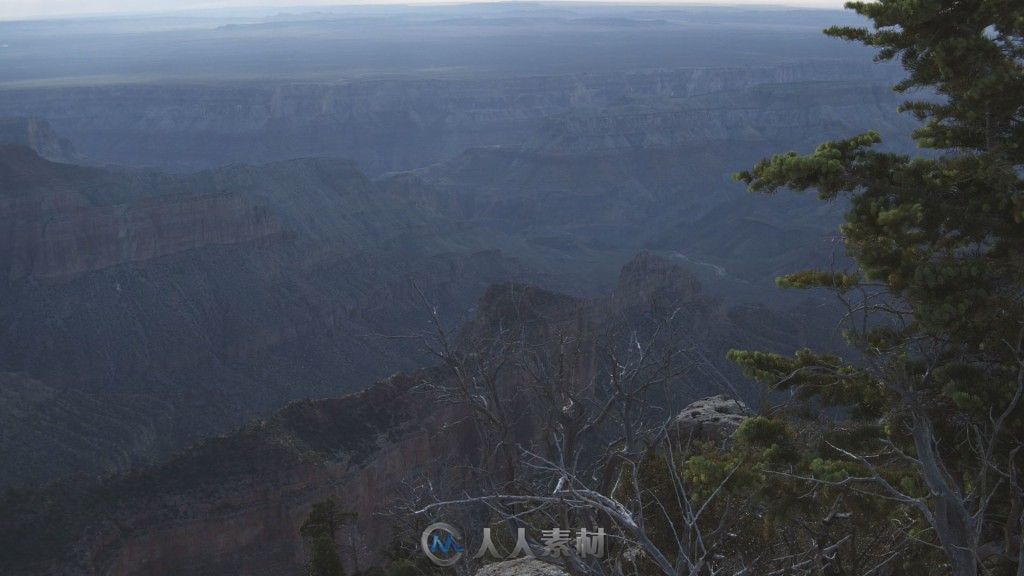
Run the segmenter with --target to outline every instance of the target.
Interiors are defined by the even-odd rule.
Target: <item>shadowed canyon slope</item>
[[[52,479],[69,472],[102,472],[152,460],[214,432],[221,432],[294,399],[347,393],[395,370],[416,366],[422,359],[407,340],[389,338],[429,320],[410,280],[443,305],[446,319],[455,326],[489,282],[523,279],[575,294],[594,295],[608,289],[617,268],[640,248],[654,249],[692,267],[715,293],[757,303],[777,273],[835,257],[833,230],[841,209],[794,196],[769,203],[750,199],[729,175],[781,146],[801,147],[824,134],[845,134],[876,125],[893,132],[906,121],[895,114],[896,100],[872,82],[854,85],[847,96],[832,82],[757,85],[703,96],[679,97],[696,77],[715,90],[714,75],[687,73],[676,87],[650,77],[617,77],[616,97],[591,89],[574,97],[589,102],[598,94],[604,104],[558,112],[571,102],[530,112],[518,144],[460,149],[419,142],[417,149],[448,158],[415,171],[370,180],[350,161],[323,159],[285,160],[261,166],[237,165],[178,175],[148,169],[87,167],[46,161],[24,146],[6,145],[0,150],[0,267],[2,271],[0,371],[11,375],[8,456],[29,462],[3,479],[8,484]],[[52,413],[82,414],[90,403],[101,403],[115,414],[145,414],[141,418],[115,416],[73,438]],[[185,132],[219,150],[248,154],[202,130]],[[806,69],[751,73],[759,80],[804,79]],[[336,126],[330,133],[352,147],[367,140]],[[487,135],[485,117],[451,133]],[[636,84],[644,95],[623,99],[622,87]],[[245,134],[247,141],[280,142],[269,134]],[[55,392],[22,393],[26,381]],[[200,103],[211,88],[196,88],[190,102]],[[310,151],[338,151],[324,142],[313,142]],[[40,444],[67,458],[40,457]],[[136,103],[151,112],[155,100],[140,96]],[[440,85],[444,101],[459,85]],[[418,87],[418,81],[391,87],[400,92]],[[554,92],[565,92],[565,80],[553,79]],[[171,139],[158,137],[161,146],[180,147]],[[155,155],[181,159],[162,147]],[[126,95],[156,88],[128,87]],[[358,151],[380,157],[370,144]],[[99,149],[90,144],[85,154],[92,159]]]
[[[0,359],[5,375],[4,459],[21,465],[5,468],[4,483],[46,480],[68,472],[119,469],[236,425],[296,397],[334,395],[360,388],[375,378],[419,362],[410,344],[388,338],[428,319],[409,280],[416,280],[455,322],[487,284],[519,276],[518,266],[495,252],[480,252],[473,231],[432,211],[430,196],[412,187],[374,185],[349,162],[324,160],[293,161],[259,168],[237,167],[179,177],[150,172],[104,170],[52,163],[19,146],[0,146],[0,263],[3,279],[0,288]],[[74,420],[96,402],[105,406],[111,422],[76,430]],[[26,382],[35,382],[52,393],[22,394]],[[140,414],[119,422],[119,413]]]
[[[0,551],[0,567],[8,574],[181,574],[280,574],[300,572],[305,560],[299,529],[312,503],[330,496],[360,516],[351,533],[354,558],[365,565],[387,551],[412,485],[428,477],[438,489],[456,494],[465,480],[458,467],[474,449],[461,406],[429,392],[452,378],[449,368],[441,366],[391,376],[362,392],[338,399],[295,402],[269,419],[254,422],[235,433],[201,443],[163,464],[101,481],[65,481],[35,493],[12,492],[0,505],[0,541],[18,542]],[[787,351],[821,337],[806,330],[799,316],[778,314],[762,307],[730,307],[706,295],[693,275],[663,259],[644,253],[624,267],[613,294],[589,302],[517,284],[493,285],[482,298],[476,316],[462,332],[457,345],[465,354],[482,349],[503,330],[522,331],[535,343],[549,347],[565,335],[579,340],[581,371],[594,370],[599,340],[621,328],[634,330],[673,311],[672,329],[689,340],[687,357],[713,359],[709,365],[697,361],[677,392],[680,402],[732,387],[740,379],[722,356],[730,346],[764,346]],[[526,374],[512,370],[501,381],[511,402],[517,386],[525,385]]]

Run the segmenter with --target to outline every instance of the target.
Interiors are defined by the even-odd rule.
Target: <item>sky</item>
[[[347,4],[397,4],[420,3],[432,4],[453,3],[435,0],[273,0],[267,3],[256,0],[0,0],[0,20],[11,20],[97,14],[159,12],[199,10],[256,6],[269,6],[287,8]],[[627,2],[651,4],[667,3],[713,5],[781,5],[823,8],[842,8],[844,0],[698,0],[675,2],[659,2],[655,0],[621,0]]]

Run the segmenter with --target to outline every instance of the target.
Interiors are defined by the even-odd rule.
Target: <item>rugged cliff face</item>
[[[161,465],[102,480],[65,481],[40,491],[11,492],[0,504],[0,568],[7,574],[297,574],[305,560],[298,530],[312,503],[330,496],[360,517],[344,555],[366,567],[390,544],[396,524],[410,525],[413,520],[403,513],[413,484],[428,478],[438,489],[456,491],[463,487],[459,464],[475,450],[460,405],[428,392],[421,384],[443,385],[451,373],[440,367],[391,376],[362,392],[336,399],[296,402],[268,419],[254,422],[235,433],[201,443]],[[694,277],[667,261],[645,253],[625,268],[614,296],[588,302],[516,284],[495,285],[482,297],[477,315],[460,337],[460,350],[468,352],[500,329],[526,330],[540,342],[557,329],[587,340],[607,333],[611,327],[640,322],[659,307],[678,308],[681,333],[702,335],[693,349],[710,358],[721,358],[721,348],[771,340],[778,350],[800,345],[800,337],[790,332],[788,340],[761,331],[712,298],[703,296]],[[722,390],[721,372],[695,373],[679,391],[681,402]],[[760,317],[773,316],[780,326],[788,320],[761,309]],[[513,378],[502,385],[521,385]]]
[[[58,136],[52,129],[47,121],[41,118],[17,118],[7,117],[0,119],[0,143],[16,144],[30,148],[42,157],[52,161],[69,163],[81,161],[69,139]]]
[[[377,158],[381,169],[449,159],[414,172],[370,179],[350,161],[311,158],[173,174],[153,170],[84,167],[47,161],[23,145],[0,146],[0,370],[66,398],[68,413],[82,414],[99,402],[119,413],[139,409],[148,418],[95,428],[83,441],[50,420],[32,418],[59,408],[46,400],[19,403],[27,417],[9,425],[57,450],[74,446],[83,456],[60,466],[41,457],[0,473],[0,485],[51,480],[62,472],[101,472],[156,460],[193,441],[231,428],[298,398],[330,396],[358,389],[391,372],[416,366],[424,356],[412,340],[391,338],[423,328],[428,320],[420,289],[453,326],[467,318],[475,300],[490,282],[525,281],[594,298],[611,289],[619,267],[641,248],[651,248],[694,269],[715,293],[759,302],[775,274],[835,256],[836,246],[829,239],[841,211],[798,196],[755,205],[729,175],[774,150],[820,137],[898,122],[894,100],[880,91],[867,71],[846,90],[833,66],[810,63],[736,70],[689,70],[481,80],[364,80],[332,85],[134,86],[0,91],[0,111],[25,106],[67,115],[54,121],[87,139],[91,157],[101,141],[133,144],[99,159],[183,158],[193,153],[209,162],[330,152]],[[383,151],[406,147],[426,156],[389,163]],[[416,121],[395,125],[398,109]],[[115,113],[104,131],[91,124]],[[281,146],[269,152],[254,152],[254,147]],[[463,148],[505,142],[512,146]]]
[[[63,472],[99,472],[152,461],[209,434],[222,432],[298,398],[328,396],[359,389],[378,377],[417,365],[424,357],[412,340],[389,338],[422,328],[429,319],[413,280],[452,325],[465,319],[487,283],[514,280],[595,297],[611,289],[618,268],[640,248],[653,248],[693,268],[715,292],[758,301],[776,273],[834,256],[835,244],[827,241],[841,212],[795,196],[756,206],[729,177],[733,171],[782,146],[797,145],[811,133],[854,131],[893,119],[888,100],[870,86],[857,98],[834,99],[836,85],[826,80],[792,94],[781,85],[760,83],[835,77],[834,68],[810,64],[736,71],[718,76],[714,70],[473,81],[365,81],[342,85],[275,87],[274,104],[290,125],[305,113],[311,123],[351,116],[370,107],[386,116],[391,106],[413,109],[433,134],[519,137],[516,126],[533,126],[518,146],[475,148],[421,170],[371,180],[350,161],[309,158],[261,166],[235,165],[188,174],[78,166],[47,161],[26,147],[0,145],[0,370],[65,396],[69,413],[81,414],[99,402],[118,413],[138,409],[148,418],[97,428],[82,440],[34,415],[58,409],[47,401],[19,404],[27,417],[9,425],[55,449],[74,446],[83,456],[60,466],[41,457],[0,473],[0,485],[53,479]],[[129,99],[135,91],[148,108],[184,89],[197,106],[208,87],[155,88],[138,86],[120,88],[115,97]],[[728,118],[731,111],[761,108],[773,129],[744,133]],[[240,150],[187,123],[159,124],[155,133],[176,125],[218,154]],[[331,135],[371,155],[376,141],[340,129]],[[81,89],[79,106],[109,106],[105,88]],[[446,147],[416,141],[406,127],[398,131],[431,155]],[[202,118],[229,123],[239,109],[224,110]],[[224,98],[264,90],[235,86]],[[273,134],[263,133],[252,142],[285,142]],[[317,140],[311,150],[330,151],[329,140]],[[449,106],[457,86],[465,105]],[[166,103],[175,115],[189,110]]]
[[[689,92],[677,86],[667,86],[661,91],[641,91],[626,93],[614,100],[587,107],[580,107],[549,117],[527,144],[530,148],[556,153],[586,153],[665,148],[730,142],[735,147],[757,145],[761,143],[780,143],[800,147],[815,145],[814,135],[823,138],[841,137],[870,125],[903,145],[911,144],[904,134],[915,126],[912,117],[893,114],[900,101],[884,80],[858,77],[856,72],[840,79],[812,69],[794,68],[793,73],[760,78],[760,82],[743,82],[741,73],[731,82],[715,82],[713,75],[706,84],[699,81],[709,71],[694,71],[694,85],[701,89]]]
[[[5,239],[0,254],[0,264],[8,281],[15,282],[28,278],[39,280],[70,278],[90,272],[213,246],[268,241],[284,233],[280,220],[266,207],[238,193],[186,193],[140,200],[122,204],[94,205],[80,203],[81,197],[57,193],[49,198],[44,194],[30,196],[16,195],[0,198],[0,237]],[[34,162],[36,158],[25,158],[25,162]]]
[[[104,472],[155,459],[207,435],[222,432],[297,398],[335,395],[364,387],[377,378],[419,362],[421,352],[408,340],[389,338],[425,326],[429,318],[413,280],[451,322],[459,322],[488,283],[520,277],[520,267],[480,241],[480,233],[433,210],[430,192],[411,185],[378,186],[345,161],[305,160],[260,167],[235,167],[184,176],[141,171],[106,170],[51,163],[24,147],[0,145],[0,370],[7,373],[0,386],[13,417],[3,420],[0,485],[35,483],[73,472]],[[75,456],[55,461],[53,453]]]
[[[406,400],[414,376],[391,378],[368,390],[343,399],[296,403],[269,420],[257,422],[231,435],[206,441],[160,466],[103,481],[62,482],[39,494],[14,494],[4,503],[17,519],[5,524],[0,539],[5,543],[4,572],[90,574],[278,574],[294,572],[303,557],[297,531],[310,503],[337,491],[365,497],[361,510],[369,512],[375,501],[366,490],[388,490],[387,474],[412,469],[430,452],[414,419],[430,414]]]
[[[726,283],[714,289],[756,297],[781,272],[841,257],[833,236],[843,213],[840,205],[824,205],[811,198],[788,195],[767,201],[750,197],[731,175],[777,150],[810,148],[823,138],[848,136],[877,126],[886,136],[886,146],[902,151],[913,145],[899,132],[911,132],[912,119],[895,114],[899,99],[880,83],[816,81],[731,87],[710,82],[709,93],[687,94],[684,89],[667,81],[662,90],[638,90],[597,105],[583,106],[547,117],[528,142],[518,146],[495,146],[471,149],[451,159],[413,172],[450,201],[461,217],[478,219],[495,227],[525,235],[531,245],[578,259],[592,258],[595,253],[646,248],[665,251],[705,272],[705,281]]]
[[[871,84],[892,79],[893,71],[867,63],[818,61],[776,65],[560,75],[483,79],[442,78],[360,79],[337,83],[121,85],[57,88],[8,88],[0,91],[0,115],[45,117],[91,159],[105,163],[196,169],[238,162],[265,162],[299,157],[328,155],[353,159],[370,174],[417,168],[451,158],[471,147],[532,144],[590,150],[638,142],[650,145],[672,141],[732,137],[752,124],[743,122],[756,112],[738,105],[725,112],[721,102],[704,111],[708,94],[731,94],[734,101],[752,97],[736,96],[764,85],[831,81],[858,82],[873,95],[856,103],[820,101],[826,117],[841,124],[845,115],[863,116],[881,94]],[[610,117],[590,113],[629,102],[654,104],[659,112]],[[792,107],[764,127],[792,123],[796,115],[821,116],[821,109]]]

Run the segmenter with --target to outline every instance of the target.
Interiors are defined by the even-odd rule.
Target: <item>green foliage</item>
[[[650,455],[640,466],[638,480],[644,488],[644,508],[649,511],[644,529],[661,550],[674,551],[674,537],[686,528],[672,504],[677,502],[675,479],[680,479],[693,509],[703,509],[697,524],[705,536],[725,527],[731,535],[720,544],[721,568],[726,574],[758,559],[781,558],[807,550],[807,537],[830,543],[846,537],[830,566],[833,574],[864,574],[893,552],[900,529],[920,531],[917,523],[907,523],[907,507],[863,493],[850,493],[842,488],[816,485],[800,478],[814,478],[835,483],[864,472],[856,464],[840,458],[824,440],[860,434],[866,443],[878,438],[878,428],[827,430],[815,422],[803,420],[790,413],[774,417],[754,417],[743,422],[725,448],[715,442],[697,442],[670,457],[662,452]],[[894,573],[916,574],[921,566],[941,562],[930,548],[901,554],[893,563]],[[894,482],[914,481],[906,466],[893,461],[890,474]],[[623,477],[622,493],[630,493],[634,488],[628,475]],[[642,566],[641,573],[657,573],[653,566]],[[761,569],[780,568],[762,563]],[[842,514],[830,518],[830,509]]]
[[[819,457],[811,460],[810,467],[811,477],[821,480],[832,482],[838,482],[846,479],[851,475],[846,462],[835,460],[827,460]]]
[[[795,462],[800,458],[794,444],[793,435],[787,424],[782,419],[771,419],[759,416],[746,420],[736,431],[735,437],[737,441],[751,447],[758,447],[763,449],[762,458],[765,462],[777,465],[789,464]]]
[[[827,404],[850,407],[856,417],[879,417],[891,396],[882,384],[864,369],[833,355],[815,353],[804,348],[789,356],[758,351],[731,350],[726,356],[741,367],[746,376],[764,383],[775,389],[794,391],[799,399],[818,398]]]
[[[344,572],[339,555],[337,554],[335,541],[325,534],[319,534],[311,540],[311,557],[307,573],[310,576],[343,576]]]
[[[307,573],[310,576],[344,576],[344,570],[337,549],[335,538],[340,525],[353,521],[356,517],[354,513],[340,510],[332,499],[328,499],[314,504],[310,512],[300,529],[300,533],[308,543],[310,550],[310,560]]]
[[[753,170],[737,173],[736,178],[748,184],[752,191],[773,193],[784,187],[801,191],[814,187],[818,189],[820,197],[824,199],[834,198],[841,192],[849,192],[857,189],[859,182],[850,176],[865,168],[861,165],[865,160],[865,151],[873,145],[881,142],[881,136],[875,132],[869,132],[852,138],[830,142],[820,145],[811,155],[800,155],[793,151],[766,159],[757,164]]]
[[[915,134],[919,143],[933,148],[989,150],[996,146],[1003,149],[1019,164],[1024,152],[1020,145],[1024,138],[1024,126],[1018,121],[1024,90],[1024,75],[1020,63],[1024,53],[1020,40],[1024,32],[1021,3],[1010,0],[939,1],[935,0],[882,0],[877,2],[851,2],[847,6],[874,22],[875,30],[847,27],[835,27],[825,30],[827,34],[879,48],[879,60],[899,59],[910,76],[895,87],[900,91],[921,88],[933,89],[946,98],[944,102],[910,102],[904,106],[927,124]]]
[[[737,430],[735,434],[736,440],[752,445],[770,446],[788,440],[789,434],[788,427],[784,421],[759,416],[744,421]]]
[[[797,289],[820,288],[831,288],[841,292],[845,292],[859,285],[860,279],[858,275],[852,274],[836,273],[812,270],[808,270],[786,275],[778,278],[776,282],[780,287]]]
[[[752,170],[736,175],[754,191],[772,192],[782,188],[817,189],[824,199],[849,192],[852,205],[842,232],[864,278],[885,283],[894,294],[909,301],[920,324],[914,328],[933,334],[951,335],[967,346],[993,345],[1014,335],[987,327],[1016,329],[1013,320],[1020,317],[1020,299],[1024,190],[1018,172],[1024,158],[1021,110],[1024,105],[1024,72],[1021,65],[1021,8],[1005,1],[970,2],[886,0],[879,2],[850,4],[854,9],[875,21],[876,31],[836,27],[828,33],[881,48],[881,59],[900,58],[911,74],[897,89],[928,87],[946,97],[945,101],[907,104],[927,124],[915,136],[922,146],[950,149],[954,153],[928,159],[877,152],[870,148],[881,140],[875,132],[824,144],[808,156],[790,152],[762,161]],[[845,275],[833,280],[823,271],[790,275],[781,284],[794,287],[822,286],[847,290],[852,287]]]
[[[853,272],[805,271],[782,277],[777,283],[784,288],[825,288],[851,303],[851,296],[874,292],[871,300],[854,300],[851,308],[867,314],[843,334],[856,351],[852,361],[803,349],[790,357],[754,351],[733,351],[728,355],[749,376],[819,405],[848,409],[855,420],[850,433],[830,434],[830,441],[849,450],[864,450],[883,439],[889,449],[914,455],[913,429],[935,435],[943,471],[969,491],[983,489],[974,483],[978,469],[977,452],[964,437],[980,437],[993,428],[994,416],[1012,405],[1019,383],[1022,329],[1024,321],[1024,93],[1024,3],[1007,0],[882,0],[847,4],[874,24],[872,29],[835,27],[825,33],[877,48],[879,60],[900,60],[909,76],[895,88],[903,92],[921,88],[936,97],[903,105],[924,123],[913,135],[920,146],[940,151],[924,159],[874,150],[881,138],[874,132],[823,144],[809,154],[785,153],[762,161],[750,170],[736,175],[754,192],[816,189],[822,199],[848,198],[850,207],[840,232],[857,269]],[[1019,478],[1021,465],[1009,457],[1013,437],[1024,431],[1024,412],[1019,405],[1009,415],[991,451],[997,467]],[[835,483],[858,473],[844,453],[824,451],[807,461],[809,446],[804,458],[813,477]],[[1007,518],[996,510],[1020,510],[1022,499],[1006,490],[992,493],[1002,499],[965,522],[977,526],[1007,525]],[[908,494],[930,495],[922,470],[903,466],[885,478]],[[963,547],[942,542],[951,559],[962,554]],[[981,541],[1003,537],[993,528],[980,534]],[[967,574],[975,559],[953,561]],[[1009,567],[1017,562],[1012,551],[999,560]],[[1009,518],[1013,531],[1020,532],[1020,519]],[[918,407],[908,414],[908,398]],[[921,531],[925,541],[936,537]]]

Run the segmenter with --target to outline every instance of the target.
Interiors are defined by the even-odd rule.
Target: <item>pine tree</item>
[[[307,541],[310,548],[310,560],[307,572],[308,576],[343,576],[345,572],[338,553],[335,539],[338,529],[344,524],[352,521],[356,516],[352,513],[340,511],[333,500],[329,499],[314,504],[306,520],[300,529],[300,533]]]
[[[884,421],[874,454],[834,446],[836,458],[856,463],[865,473],[836,483],[870,489],[914,508],[932,530],[922,538],[936,541],[956,576],[977,575],[982,568],[1000,571],[1024,570],[1020,449],[1024,432],[1021,396],[1024,391],[1024,119],[1024,2],[1017,0],[884,0],[846,5],[872,21],[872,28],[829,28],[825,33],[878,48],[878,60],[899,59],[908,77],[894,88],[902,92],[918,91],[925,96],[902,106],[924,123],[913,135],[920,147],[934,150],[923,158],[878,151],[879,135],[875,131],[822,145],[810,154],[785,153],[765,160],[738,176],[756,193],[815,189],[824,201],[846,196],[850,206],[841,230],[853,269],[803,271],[778,279],[783,287],[833,290],[847,308],[845,338],[855,350],[846,358],[804,350],[793,356],[734,350],[730,355],[751,376],[819,404],[848,407],[853,418]],[[924,489],[918,492],[890,484],[883,471],[887,459],[912,464]]]

